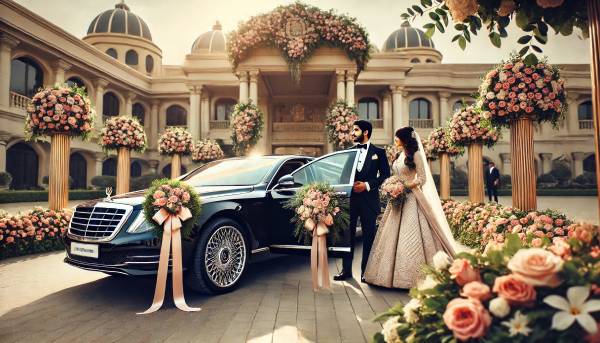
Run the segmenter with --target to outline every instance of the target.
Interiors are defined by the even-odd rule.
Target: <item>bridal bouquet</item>
[[[395,205],[401,205],[406,196],[411,190],[397,175],[393,175],[386,179],[383,183],[380,191],[383,198],[387,201],[391,201]]]
[[[442,252],[433,256],[433,266],[426,267],[426,279],[410,292],[411,300],[405,305],[396,305],[378,318],[386,321],[381,332],[375,335],[374,342],[450,342],[454,341],[487,342],[597,342],[600,337],[600,227],[578,224],[568,227],[574,234],[556,240],[549,246],[537,248],[525,248],[516,234],[508,235],[506,242],[495,249],[482,253],[459,253],[454,261]]]
[[[146,135],[142,126],[136,118],[122,116],[118,117],[113,117],[107,120],[100,134],[100,143],[105,150],[114,150],[123,147],[142,153],[146,147]]]
[[[261,136],[263,127],[263,115],[259,108],[250,102],[246,103],[239,103],[235,106],[231,115],[231,128],[232,132],[231,137],[233,144],[233,148],[237,155],[240,156],[246,154],[250,148],[254,146],[257,143]]]
[[[458,147],[452,144],[449,134],[448,129],[440,127],[433,130],[430,134],[424,144],[424,148],[426,141],[427,145],[427,149],[431,155],[435,156],[444,153],[446,153],[452,156],[460,155],[464,153],[464,149],[462,147]]]
[[[172,127],[166,129],[164,133],[160,136],[158,144],[158,149],[160,154],[167,155],[181,154],[182,155],[189,155],[192,151],[193,144],[192,141],[192,135],[188,131],[183,128],[176,127]]]
[[[469,106],[455,112],[449,124],[449,134],[452,144],[459,146],[464,146],[475,143],[482,143],[489,147],[493,146],[499,138],[500,133],[498,129],[494,127],[489,119],[490,113],[478,109],[473,106]]]
[[[224,154],[219,144],[215,141],[206,139],[196,143],[193,148],[192,155],[192,160],[195,162],[200,162],[204,163],[224,158]]]
[[[289,200],[285,207],[295,210],[295,215],[292,220],[296,223],[295,235],[300,240],[305,239],[305,243],[314,235],[330,234],[333,242],[337,241],[340,235],[347,227],[349,220],[347,206],[339,195],[336,195],[334,189],[330,186],[324,183],[314,183],[303,186],[294,197]]]
[[[59,134],[66,134],[70,136],[80,136],[86,139],[92,129],[93,116],[90,101],[83,88],[65,86],[57,86],[44,89],[34,95],[27,109],[26,127],[25,129],[28,139],[34,139],[40,136]]]
[[[479,89],[481,106],[483,110],[489,112],[491,120],[494,124],[508,126],[511,121],[523,116],[530,116],[539,122],[550,121],[555,128],[566,109],[566,93],[564,87],[564,81],[560,76],[558,68],[543,61],[533,65],[528,65],[517,56],[513,56],[508,60],[487,73]]]
[[[353,123],[359,119],[358,113],[354,107],[349,105],[344,101],[340,100],[329,107],[326,119],[326,130],[327,128],[329,142],[334,144],[335,148],[340,149],[345,149],[353,145],[354,140],[352,135]]]

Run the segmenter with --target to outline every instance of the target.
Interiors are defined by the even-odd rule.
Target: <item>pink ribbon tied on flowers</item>
[[[189,312],[202,310],[199,308],[192,308],[186,304],[183,291],[182,269],[181,232],[182,222],[192,218],[191,211],[186,207],[182,206],[178,212],[173,214],[162,208],[152,217],[154,221],[163,226],[163,233],[157,277],[154,296],[152,305],[144,312],[137,314],[147,314],[152,313],[160,309],[163,303],[166,289],[166,285],[169,261],[169,254],[172,247],[172,272],[173,296],[176,307],[183,311]]]
[[[317,291],[319,287],[318,277],[319,275],[319,266],[321,269],[321,274],[322,288],[326,289],[330,289],[329,270],[328,266],[327,247],[326,236],[329,231],[328,226],[333,225],[333,218],[331,215],[327,215],[323,220],[319,220],[317,224],[312,218],[307,219],[304,224],[305,228],[312,233],[311,260],[311,271],[313,290]]]

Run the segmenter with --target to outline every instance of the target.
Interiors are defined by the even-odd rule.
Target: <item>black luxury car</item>
[[[252,254],[269,251],[276,253],[309,253],[310,247],[294,237],[293,211],[282,206],[303,185],[313,182],[327,182],[342,196],[349,198],[357,162],[357,150],[343,150],[314,159],[306,156],[266,156],[218,160],[204,165],[180,178],[197,189],[202,199],[202,213],[190,237],[183,240],[183,267],[186,272],[185,281],[190,288],[205,293],[223,293],[236,288]],[[128,275],[149,275],[156,274],[159,256],[160,242],[150,224],[145,221],[142,210],[143,190],[109,198],[89,201],[76,207],[65,241],[67,256],[64,262],[80,268],[113,274]],[[345,237],[332,246],[328,244],[330,255],[340,257],[350,252],[349,237]]]

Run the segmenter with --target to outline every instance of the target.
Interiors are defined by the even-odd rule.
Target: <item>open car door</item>
[[[301,187],[308,184],[318,182],[325,182],[334,188],[335,192],[343,197],[345,202],[349,202],[358,161],[358,151],[354,149],[341,151],[325,155],[307,164],[296,170],[289,176],[284,176],[289,182],[278,184],[270,191],[272,204],[271,210],[273,223],[270,229],[272,238],[270,246],[271,251],[277,253],[297,253],[306,254],[310,252],[311,246],[306,244],[303,240],[299,241],[294,235],[295,224],[291,222],[294,215],[294,210],[284,208],[285,203],[296,194]],[[328,248],[330,256],[341,257],[350,253],[350,236],[347,229],[335,244],[328,239]]]

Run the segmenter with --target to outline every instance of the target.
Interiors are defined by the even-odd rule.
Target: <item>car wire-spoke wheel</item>
[[[246,247],[243,235],[235,226],[221,226],[210,237],[207,243],[205,253],[205,262],[206,272],[211,281],[218,287],[229,287],[236,283],[243,273],[246,261]]]

